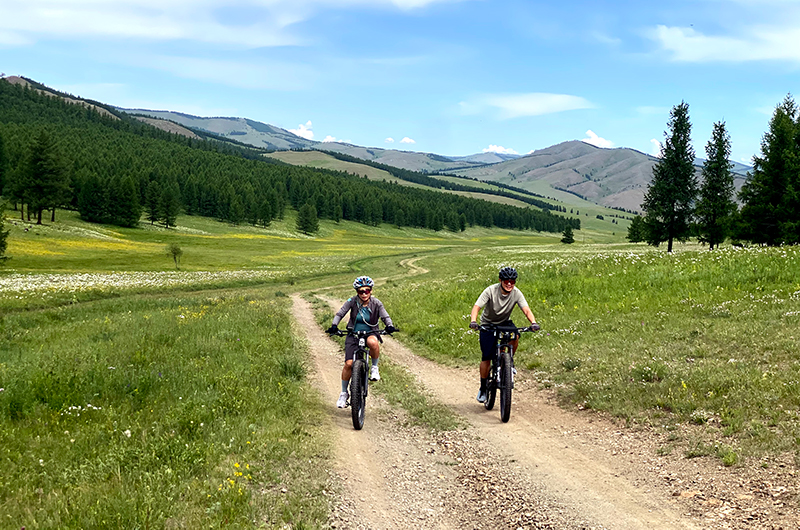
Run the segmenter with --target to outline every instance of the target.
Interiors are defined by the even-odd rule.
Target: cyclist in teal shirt
[[[372,331],[377,333],[368,336],[366,342],[371,357],[370,381],[376,381],[380,380],[378,365],[380,351],[381,337],[377,334],[379,320],[383,321],[386,331],[390,333],[395,331],[392,321],[382,303],[371,294],[375,283],[369,276],[360,276],[354,281],[353,286],[358,295],[347,300],[335,315],[328,333],[333,333],[338,329],[338,325],[347,313],[351,313],[346,328],[353,331]],[[346,408],[349,397],[348,387],[352,372],[353,359],[357,346],[357,338],[349,334],[345,340],[345,362],[342,372],[342,389],[337,402],[337,408]]]

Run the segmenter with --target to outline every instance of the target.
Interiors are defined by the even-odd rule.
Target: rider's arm
[[[536,323],[536,320],[529,306],[525,306],[521,308],[523,312],[530,322],[532,324]]]
[[[470,317],[470,322],[477,322],[478,315],[481,308],[481,306],[477,305],[477,304],[473,306]]]
[[[393,327],[393,323],[384,306],[383,303],[376,299],[373,299],[376,303],[377,308],[379,317],[383,322],[385,326],[389,327]]]
[[[346,301],[343,305],[336,313],[333,318],[332,325],[337,327],[347,312],[351,310],[352,304],[352,298]]]

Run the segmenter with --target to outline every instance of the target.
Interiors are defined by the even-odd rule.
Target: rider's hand
[[[534,322],[529,326],[529,330],[535,332],[535,331],[539,331],[541,329],[539,324]]]
[[[472,329],[474,330],[479,328],[479,326],[477,322],[475,321],[471,321],[469,325],[470,329]]]
[[[331,335],[336,334],[339,332],[338,326],[335,326],[331,325],[326,331],[326,333]]]
[[[384,329],[385,333],[391,334],[399,330],[393,326],[389,325],[391,326],[386,326]]]

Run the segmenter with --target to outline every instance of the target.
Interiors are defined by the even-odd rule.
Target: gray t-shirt
[[[528,303],[520,290],[515,287],[509,294],[504,296],[500,283],[496,283],[486,288],[480,295],[475,304],[484,309],[481,316],[481,324],[501,324],[509,319],[516,303],[521,308],[528,307]]]

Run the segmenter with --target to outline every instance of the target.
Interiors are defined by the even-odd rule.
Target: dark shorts
[[[482,356],[482,361],[489,361],[494,359],[498,342],[498,340],[494,332],[488,331],[480,331],[479,337]],[[501,327],[516,328],[515,324],[510,320],[509,320],[499,325]]]
[[[345,359],[346,361],[354,359],[354,355],[358,348],[358,339],[354,336],[348,335],[345,340]],[[381,336],[376,333],[369,335],[371,336],[375,335],[382,344]]]

